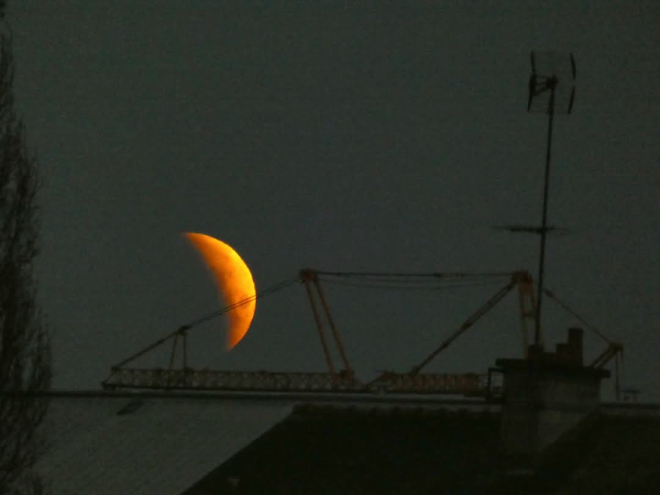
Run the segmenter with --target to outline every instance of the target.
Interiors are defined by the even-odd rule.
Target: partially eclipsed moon
[[[256,291],[251,272],[243,260],[232,247],[212,237],[197,233],[184,233],[186,237],[200,253],[209,269],[213,274],[219,290],[227,306],[236,306],[226,313],[229,321],[229,331],[227,336],[226,349],[231,349],[245,336],[251,324],[256,308]]]

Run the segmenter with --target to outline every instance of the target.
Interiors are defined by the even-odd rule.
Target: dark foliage
[[[35,398],[35,394],[49,388],[51,376],[49,336],[36,304],[36,288],[33,276],[33,262],[36,256],[39,224],[35,197],[38,189],[38,175],[36,159],[27,149],[23,124],[16,113],[12,88],[14,71],[11,37],[1,32],[0,37],[0,494],[11,493],[17,483],[37,484],[31,471],[40,451],[39,426],[44,417],[47,405],[44,400]],[[4,10],[4,2],[0,2],[0,18]]]

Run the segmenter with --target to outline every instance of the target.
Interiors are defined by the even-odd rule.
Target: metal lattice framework
[[[386,372],[370,383],[364,384],[348,374],[333,375],[327,372],[279,372],[257,371],[231,371],[180,369],[155,369],[121,368],[114,369],[110,378],[104,382],[105,389],[152,389],[246,392],[263,392],[322,393],[326,392],[341,393],[373,393],[438,394],[470,396],[486,396],[488,391],[487,375],[473,373],[459,374],[401,374]]]
[[[373,274],[326,272],[305,269],[300,271],[297,281],[302,282],[305,286],[328,370],[327,372],[245,371],[198,370],[188,366],[187,337],[192,328],[211,318],[205,317],[183,326],[153,343],[112,367],[110,376],[102,384],[105,389],[197,390],[202,391],[318,393],[350,393],[439,394],[470,396],[492,396],[490,375],[472,373],[454,374],[421,373],[422,369],[441,352],[472,326],[517,285],[521,306],[520,322],[523,333],[523,350],[527,344],[526,320],[534,315],[534,304],[531,278],[527,272],[479,274]],[[408,373],[385,372],[366,384],[357,379],[349,361],[320,283],[320,276],[347,278],[359,284],[364,276],[369,283],[381,281],[391,288],[393,284],[400,288],[402,284],[437,284],[441,281],[463,281],[481,277],[509,277],[509,282],[474,313],[435,350]],[[172,344],[169,367],[147,369],[127,366],[134,361],[168,342]],[[333,345],[340,359],[338,364],[333,358]],[[290,285],[291,281],[276,285],[277,289]],[[182,350],[179,354],[181,363],[177,368],[177,349]],[[224,314],[224,310],[212,315]],[[274,291],[268,288],[266,294]]]

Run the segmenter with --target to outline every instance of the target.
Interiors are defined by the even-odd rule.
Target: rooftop
[[[101,493],[105,495],[154,494],[172,495],[293,493],[364,494],[413,493],[453,494],[528,493],[546,494],[591,493],[656,493],[660,483],[660,405],[606,404],[577,429],[564,437],[543,455],[536,477],[506,476],[500,446],[499,405],[480,401],[381,396],[362,397],[321,395],[176,393],[61,393],[48,394],[52,405],[45,426],[51,447],[38,467],[58,495]]]

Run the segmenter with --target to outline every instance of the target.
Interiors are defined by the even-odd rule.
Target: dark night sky
[[[573,115],[556,119],[549,221],[572,230],[570,234],[550,238],[547,285],[606,334],[626,344],[625,384],[642,388],[645,399],[660,400],[659,329],[660,253],[660,143],[660,5],[657,1],[615,2],[381,2],[357,5],[340,2],[286,2],[26,0],[9,4],[18,72],[16,82],[18,103],[42,166],[43,248],[37,267],[41,301],[53,329],[57,388],[96,388],[114,363],[180,325],[220,307],[212,281],[180,231],[205,232],[233,245],[251,267],[259,290],[293,276],[301,268],[431,272],[528,270],[536,274],[538,239],[492,230],[493,225],[539,223],[547,118],[526,113],[530,49],[572,50],[578,63],[577,96]],[[364,377],[386,367],[407,371],[499,288],[495,286],[428,292],[382,292],[327,286],[329,299],[352,360]],[[192,338],[195,365],[226,369],[323,369],[322,355],[302,286],[295,286],[259,302],[253,326],[245,340],[229,353],[221,352],[222,319],[198,328]],[[511,296],[428,368],[432,371],[484,371],[497,357],[519,355],[516,296]],[[565,327],[574,323],[547,301],[545,323],[549,343],[564,338]],[[602,349],[602,342],[588,336],[588,359]],[[140,364],[165,365],[162,354]]]

